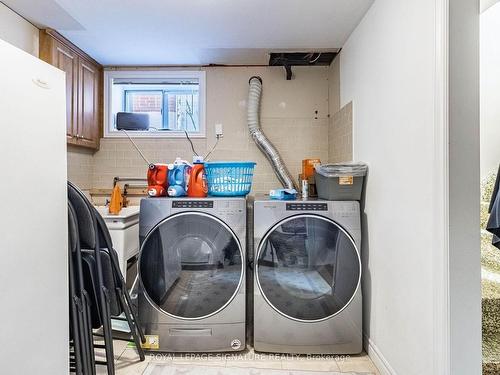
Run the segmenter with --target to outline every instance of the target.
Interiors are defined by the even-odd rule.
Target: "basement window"
[[[104,92],[105,112],[105,122],[104,137],[126,137],[124,130],[132,137],[159,137],[163,138],[184,137],[186,131],[193,137],[205,137],[205,71],[146,71],[114,70],[105,72],[105,88]]]

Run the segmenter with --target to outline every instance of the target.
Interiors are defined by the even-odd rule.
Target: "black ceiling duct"
[[[269,66],[283,66],[286,71],[286,79],[290,80],[293,74],[292,74],[291,66],[326,66],[330,65],[335,57],[337,56],[338,52],[284,52],[280,53],[270,53]]]

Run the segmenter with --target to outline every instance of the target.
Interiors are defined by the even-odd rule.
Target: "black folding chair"
[[[76,186],[68,181],[68,198],[74,208],[78,224],[81,253],[84,286],[90,300],[91,316],[90,327],[95,329],[102,327],[103,334],[93,333],[94,336],[104,337],[104,344],[94,344],[92,338],[92,360],[99,365],[106,365],[108,374],[114,375],[114,364],[113,341],[111,319],[117,319],[127,321],[133,339],[116,338],[135,343],[141,362],[145,359],[144,351],[141,346],[141,342],[145,343],[145,338],[138,324],[132,309],[131,301],[126,289],[126,285],[118,265],[118,260],[107,228],[101,216],[84,195]],[[93,348],[105,348],[105,361],[94,360]],[[118,317],[123,311],[125,318]]]
[[[68,267],[69,271],[70,313],[70,351],[70,370],[80,375],[95,374],[95,366],[91,353],[93,353],[92,340],[92,331],[89,323],[91,319],[90,306],[90,300],[84,286],[81,253],[79,238],[78,224],[73,206],[68,201],[68,227],[69,261]]]
[[[70,361],[71,369],[75,370],[76,374],[81,375],[85,373],[84,367],[84,350],[81,344],[82,339],[79,324],[81,320],[81,301],[76,291],[75,282],[75,277],[73,269],[73,253],[76,249],[77,243],[78,241],[75,232],[77,230],[72,213],[73,215],[72,208],[68,205],[68,237],[69,259],[68,263],[69,277],[69,290],[70,294],[69,298],[70,302],[70,344],[73,348],[73,352],[70,352]]]

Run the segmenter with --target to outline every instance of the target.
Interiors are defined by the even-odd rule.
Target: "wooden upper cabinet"
[[[40,30],[40,58],[64,71],[66,75],[66,91],[67,105],[66,109],[67,119],[67,143],[75,145],[90,148],[97,150],[102,132],[102,97],[101,93],[102,67],[95,61],[56,32],[52,30]]]
[[[77,83],[77,63],[78,57],[73,51],[56,41],[54,41],[53,56],[54,65],[66,73],[66,94],[67,102],[66,106],[67,120],[67,136],[68,142],[73,143],[73,135],[75,131],[76,119],[77,99],[76,90],[75,90]]]
[[[94,124],[99,123],[98,115],[99,99],[99,68],[87,61],[79,58],[78,65],[78,75],[79,79],[78,92],[78,108],[77,133],[78,141],[88,147],[98,148],[99,132],[100,128]]]

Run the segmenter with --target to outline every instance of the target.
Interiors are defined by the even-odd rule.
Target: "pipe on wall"
[[[247,121],[249,130],[252,137],[258,147],[264,154],[270,163],[278,179],[285,189],[298,189],[290,173],[276,148],[266,136],[263,132],[260,126],[260,105],[262,89],[262,79],[257,76],[252,76],[249,80],[249,84]]]

